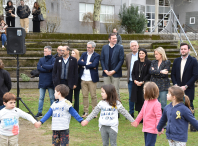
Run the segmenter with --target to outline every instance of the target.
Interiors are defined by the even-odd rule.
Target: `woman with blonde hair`
[[[0,58],[0,110],[5,107],[3,104],[3,96],[5,93],[10,91],[11,89],[11,81],[10,74],[5,70],[4,69],[4,64],[2,60]]]
[[[74,90],[74,101],[75,99],[74,104],[74,108],[79,114],[79,97],[81,86],[81,79],[79,75],[80,69],[78,66],[78,82],[77,86]],[[80,60],[80,55],[78,50],[77,49],[73,49],[71,55],[71,56],[76,58],[78,62],[79,58]]]
[[[154,53],[156,60],[154,60],[151,62],[151,66],[149,72],[151,74],[151,78],[150,80],[156,83],[159,89],[159,95],[158,100],[159,100],[161,104],[162,110],[162,112],[164,108],[167,104],[167,100],[166,96],[168,92],[168,88],[170,87],[170,81],[168,77],[168,72],[170,69],[171,62],[167,59],[165,51],[162,47],[159,47],[154,50]]]

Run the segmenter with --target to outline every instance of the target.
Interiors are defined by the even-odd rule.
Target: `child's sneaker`
[[[38,114],[34,117],[42,117],[42,113],[36,113]]]
[[[85,111],[81,117],[84,118],[88,116],[88,113],[85,113]]]

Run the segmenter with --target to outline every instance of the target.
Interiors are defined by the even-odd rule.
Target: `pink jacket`
[[[142,132],[146,132],[154,134],[157,134],[158,133],[157,128],[158,123],[162,115],[161,106],[161,105],[158,101],[157,99],[152,99],[154,100],[145,100],[142,108],[140,112],[135,121],[139,124],[143,117],[143,127]]]

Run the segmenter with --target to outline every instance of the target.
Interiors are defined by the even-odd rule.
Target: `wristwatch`
[[[186,90],[188,87],[186,84],[185,86]]]

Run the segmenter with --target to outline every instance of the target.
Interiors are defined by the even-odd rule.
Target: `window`
[[[195,24],[195,17],[190,17],[190,24]]]
[[[104,23],[108,23],[109,22],[110,23],[114,21],[113,18],[114,20],[114,6],[111,6],[101,5],[100,16],[100,22]]]
[[[83,19],[84,14],[87,14],[85,13],[91,12],[93,15],[94,9],[94,4],[93,4],[79,3],[79,21],[82,21]]]
[[[100,22],[104,23],[105,22],[109,22],[113,20],[114,16],[114,6],[101,5],[100,16]],[[82,21],[84,14],[89,13],[87,12],[91,12],[93,15],[94,9],[94,4],[79,3],[79,21]]]

